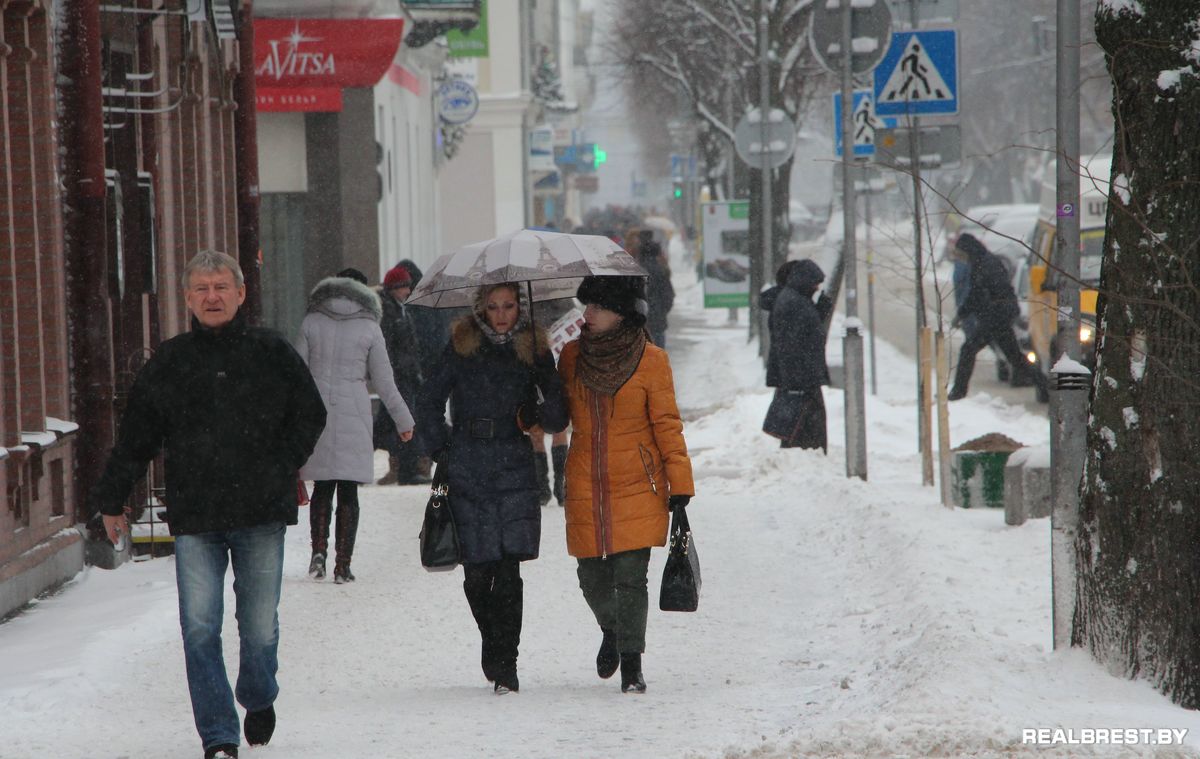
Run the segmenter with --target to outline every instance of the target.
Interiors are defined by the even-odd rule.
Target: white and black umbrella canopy
[[[646,272],[628,252],[605,236],[571,234],[538,230],[524,229],[497,238],[468,245],[439,257],[425,274],[405,303],[440,308],[470,306],[476,289],[481,286],[511,282],[526,283],[534,302],[573,297],[585,276],[648,276]]]

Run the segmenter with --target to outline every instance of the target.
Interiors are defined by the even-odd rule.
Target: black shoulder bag
[[[693,612],[697,610],[699,593],[701,585],[701,576],[698,556],[684,506],[677,506],[674,510],[671,524],[669,542],[669,551],[663,574],[660,592],[660,610],[667,611]]]
[[[448,467],[443,462],[436,467],[420,534],[420,554],[422,566],[430,572],[453,570],[461,561],[461,550],[449,500]]]

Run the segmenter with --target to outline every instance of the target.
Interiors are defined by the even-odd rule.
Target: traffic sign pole
[[[765,0],[760,0],[759,33],[759,51],[760,55],[759,90],[760,139],[764,151],[769,148],[769,116],[772,110],[769,95],[769,56],[768,23]],[[773,236],[771,184],[772,165],[764,158],[761,165],[762,252],[762,258],[758,283],[760,290],[764,283],[771,281],[772,274],[771,269],[773,258]],[[761,354],[766,344],[766,340],[760,340],[759,345]],[[756,320],[750,319],[752,326]]]
[[[841,86],[843,107],[841,111],[844,240],[846,325],[843,341],[843,362],[845,374],[845,424],[847,477],[858,477],[866,481],[867,473],[863,343],[858,314],[858,289],[856,235],[856,201],[853,170],[853,60],[852,51],[853,28],[852,3],[847,0],[841,0],[840,7],[842,17],[841,50]]]

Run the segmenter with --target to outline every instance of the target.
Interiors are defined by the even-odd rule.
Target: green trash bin
[[[1007,461],[1012,452],[1021,447],[1021,443],[994,433],[963,444],[955,449],[951,466],[952,484],[952,495],[955,505],[965,508],[989,507],[994,508],[1004,508],[1004,472]]]

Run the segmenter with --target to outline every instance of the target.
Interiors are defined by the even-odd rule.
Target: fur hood
[[[479,351],[486,339],[472,314],[467,314],[454,322],[451,328],[451,339],[455,352],[462,357],[470,357]],[[521,328],[511,341],[519,361],[532,367],[535,357],[533,336],[527,326]],[[540,327],[535,329],[536,335],[537,354],[544,354],[549,351],[549,343],[546,331]]]
[[[329,277],[320,281],[309,296],[307,311],[311,313],[321,313],[335,319],[360,318],[370,317],[376,322],[380,322],[382,315],[382,306],[379,295],[375,291],[355,280],[343,277]],[[339,299],[348,303],[337,304],[333,302]]]

